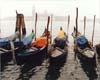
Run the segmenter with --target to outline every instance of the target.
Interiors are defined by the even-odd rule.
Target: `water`
[[[15,26],[16,20],[13,21],[3,20],[0,22],[0,26],[1,32],[0,37],[6,37],[11,35],[14,34],[15,28]],[[61,25],[66,33],[67,31],[67,21],[53,21],[52,26],[52,32],[53,40],[55,36],[56,38],[57,33],[59,30],[59,29]],[[92,40],[92,36],[93,26],[93,22],[92,21],[88,21],[86,25],[86,36],[90,42]],[[42,34],[44,30],[47,25],[47,21],[38,21],[37,24],[37,32],[36,36],[38,37],[42,35],[40,34]],[[96,22],[95,32],[94,37],[94,44],[96,44],[100,43],[100,23]],[[31,33],[32,29],[34,29],[35,22],[33,21],[35,20],[31,21],[26,21],[25,19],[25,23],[27,31],[27,35]],[[73,20],[71,21],[70,22],[68,36],[69,34],[69,42],[72,43],[73,43],[73,39],[71,35],[73,31],[73,28],[75,24],[75,21]],[[80,20],[78,24],[79,28],[79,30],[83,35],[84,31],[84,25],[82,24],[85,24],[81,21]],[[49,31],[51,27],[51,23],[49,26]]]

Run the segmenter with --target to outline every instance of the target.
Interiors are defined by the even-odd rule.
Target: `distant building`
[[[50,15],[46,10],[42,13],[37,13],[37,16],[38,20],[47,20],[49,14],[50,17],[51,13]],[[32,16],[24,16],[26,21],[30,21],[33,20],[31,21],[35,20],[35,12],[36,14],[35,10],[35,6],[33,6],[32,11]],[[67,20],[67,16],[53,16],[53,20],[56,21],[63,21]],[[15,21],[16,20],[16,16],[12,17],[8,17],[1,20],[14,20]]]

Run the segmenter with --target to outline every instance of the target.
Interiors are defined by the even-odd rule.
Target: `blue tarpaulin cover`
[[[76,40],[79,45],[83,45],[88,42],[87,38],[84,36],[80,36],[82,37],[78,37]]]
[[[19,42],[18,40],[16,41],[15,39],[14,43],[14,46],[17,47],[19,46],[19,43],[23,44],[21,45],[26,45],[32,42],[34,35],[33,31],[31,34],[26,37],[25,37],[20,41],[22,42]],[[10,40],[7,38],[0,38],[0,47],[4,46],[9,47],[10,47]]]

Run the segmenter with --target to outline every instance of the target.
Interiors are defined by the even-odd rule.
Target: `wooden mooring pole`
[[[78,8],[76,8],[76,32],[75,36],[77,37],[78,33]],[[74,49],[75,55],[74,56],[74,60],[76,60],[77,52],[76,54],[77,43],[74,43]]]
[[[67,35],[68,37],[68,33],[70,21],[70,15],[68,15],[68,19],[67,30]]]
[[[50,16],[48,16],[47,25],[47,33],[46,31],[47,35],[47,42],[46,49],[47,47],[46,52],[45,56],[46,58],[45,66],[47,67],[48,59],[47,61],[48,56],[49,52],[48,54],[49,42],[49,26],[50,20]]]
[[[78,34],[78,8],[76,8],[76,38]]]
[[[93,25],[93,29],[92,38],[92,47],[94,44],[94,37],[95,25],[96,15],[94,15]]]
[[[50,45],[52,42],[52,24],[53,18],[53,14],[51,14],[51,29],[50,33],[51,31],[50,40]]]
[[[14,45],[13,41],[10,41],[11,48],[12,54],[12,58],[15,65],[16,63],[16,59],[15,54]]]
[[[49,38],[49,33],[48,35],[49,30],[49,26],[50,20],[50,16],[48,16],[47,27],[47,53],[48,55],[48,50]]]
[[[37,14],[36,12],[35,21],[35,40],[36,42],[36,38],[37,28],[36,30],[37,22]]]
[[[86,25],[86,16],[84,16],[84,35],[85,37],[85,33]]]

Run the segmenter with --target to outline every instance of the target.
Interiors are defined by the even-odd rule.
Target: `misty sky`
[[[18,10],[18,12],[22,13],[26,16],[31,16],[32,14],[32,8],[35,7],[35,11],[38,13],[42,13],[46,12],[50,14],[53,13],[55,15],[60,15],[64,16],[62,15],[67,16],[69,13],[73,18],[76,14],[76,7],[80,8],[79,9],[79,17],[82,18],[84,17],[82,16],[86,16],[90,18],[94,18],[93,17],[95,14],[97,18],[100,18],[100,0],[0,0],[0,14],[1,18],[7,17],[10,16],[16,16],[15,10]]]

